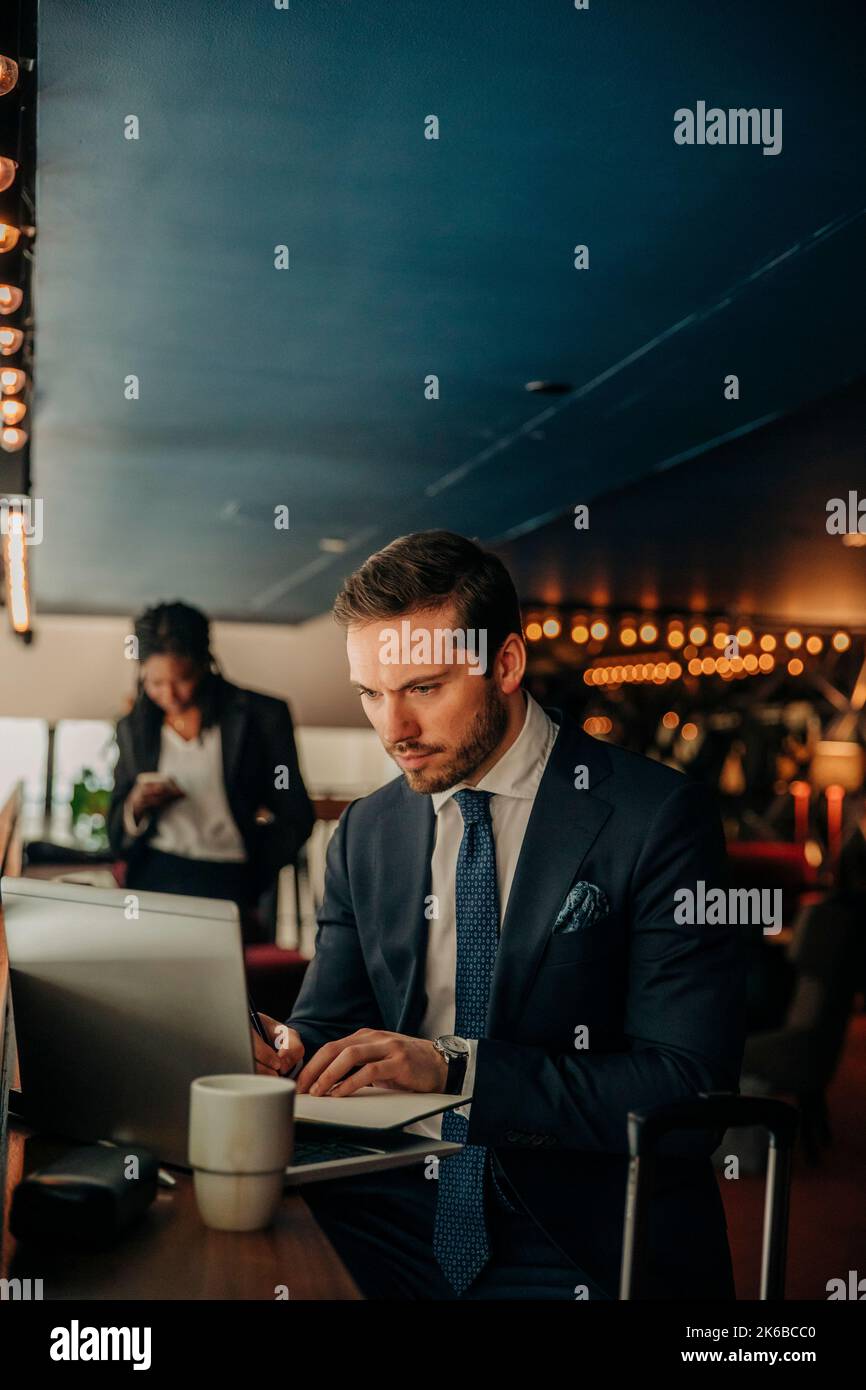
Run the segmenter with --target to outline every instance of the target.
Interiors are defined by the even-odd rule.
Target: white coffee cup
[[[287,1078],[242,1074],[225,1074],[198,1078],[190,1084],[189,1161],[194,1173],[194,1187],[200,1215],[207,1226],[218,1229],[240,1231],[262,1229],[272,1223],[282,1198],[284,1170],[293,1153],[293,1118],[295,1083]]]

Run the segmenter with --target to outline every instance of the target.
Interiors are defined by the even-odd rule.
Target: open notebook
[[[467,1104],[472,1097],[465,1095],[406,1092],[371,1086],[363,1088],[352,1096],[342,1097],[316,1096],[305,1094],[295,1096],[294,1113],[296,1119],[315,1124],[381,1130],[396,1130],[416,1121],[452,1108]]]

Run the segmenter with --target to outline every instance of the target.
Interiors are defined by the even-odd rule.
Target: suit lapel
[[[229,698],[226,702],[220,721],[223,772],[224,784],[229,800],[231,803],[239,757],[241,752],[249,709],[245,692],[235,687],[229,687]]]
[[[588,737],[571,721],[564,719],[539,786],[525,834],[509,896],[498,949],[487,1016],[487,1036],[494,1036],[507,1020],[515,1019],[529,990],[558,910],[613,807],[587,790],[575,790],[575,767],[587,765],[589,787],[595,789],[610,773],[610,760],[604,745]]]

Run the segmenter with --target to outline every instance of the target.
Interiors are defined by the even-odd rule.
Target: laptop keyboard
[[[385,1152],[384,1150],[337,1141],[323,1142],[300,1141],[295,1143],[290,1167],[304,1166],[309,1164],[332,1161]]]

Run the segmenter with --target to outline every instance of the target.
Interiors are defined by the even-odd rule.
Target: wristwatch
[[[442,1035],[433,1041],[433,1046],[446,1060],[448,1065],[447,1080],[444,1090],[446,1094],[461,1094],[471,1051],[469,1044],[466,1040],[454,1035]]]

